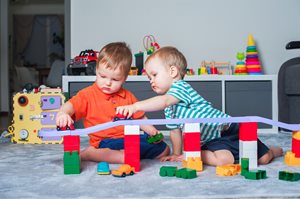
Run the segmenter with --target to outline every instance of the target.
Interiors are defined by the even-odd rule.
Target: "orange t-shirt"
[[[119,106],[132,104],[137,101],[136,97],[130,92],[126,89],[122,88],[116,93],[108,95],[102,92],[95,83],[94,84],[78,92],[77,95],[73,96],[69,101],[73,106],[75,112],[74,115],[76,121],[82,118],[85,128],[112,121],[112,120],[116,115],[115,108]],[[96,148],[98,148],[99,144],[103,139],[110,138],[124,138],[124,126],[115,127],[90,134],[89,133],[90,140],[90,144]],[[144,117],[144,112],[138,112],[133,115],[133,119],[138,119]]]

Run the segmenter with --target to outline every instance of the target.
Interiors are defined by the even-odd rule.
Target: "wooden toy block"
[[[162,177],[167,177],[165,176],[172,177],[176,175],[177,167],[175,166],[162,166],[160,169],[159,175]]]

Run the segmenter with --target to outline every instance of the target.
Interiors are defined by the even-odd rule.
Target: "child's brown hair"
[[[127,77],[129,73],[131,67],[132,61],[132,53],[128,45],[124,42],[114,42],[106,45],[100,50],[97,61],[97,68],[98,68],[100,64],[101,64],[110,69],[115,70],[119,68],[120,68],[121,72]]]
[[[167,47],[163,47],[156,51],[151,55],[148,57],[145,63],[146,64],[153,58],[157,57],[160,58],[164,65],[169,67],[172,66],[176,66],[179,70],[182,79],[185,75],[186,74],[187,62],[185,57],[177,48],[169,46],[165,46]]]

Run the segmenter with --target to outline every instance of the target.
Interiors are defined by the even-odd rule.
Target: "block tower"
[[[71,135],[69,136],[65,136],[63,137],[64,141],[64,158],[63,156],[64,164],[64,174],[80,174],[80,155],[79,157],[80,151],[80,136],[76,135],[76,136]]]
[[[184,136],[184,154],[183,167],[187,168],[194,169],[197,171],[202,171],[203,169],[203,164],[201,158],[201,149],[200,140],[201,142],[200,133],[200,124],[198,123],[186,123],[184,126],[184,132],[183,130]]]
[[[292,137],[292,150],[287,152],[284,160],[286,165],[287,164],[289,166],[300,166],[300,131],[294,131]]]
[[[236,56],[236,57],[239,61],[236,63],[235,72],[234,70],[234,75],[247,75],[248,73],[247,74],[247,69],[244,61],[243,61],[245,57],[245,54],[243,53],[238,52]]]
[[[249,160],[249,169],[256,169],[257,167],[257,123],[250,122],[248,123],[240,123],[239,136],[239,152],[240,164],[242,158],[248,158]]]
[[[135,172],[141,171],[140,170],[140,129],[138,125],[125,125],[124,128],[124,157],[125,159],[124,160],[125,164],[129,164],[131,166],[135,168]]]
[[[249,75],[261,75],[262,73],[262,71],[259,59],[257,49],[252,35],[251,33],[248,37],[248,44],[246,50],[246,65],[247,71]]]

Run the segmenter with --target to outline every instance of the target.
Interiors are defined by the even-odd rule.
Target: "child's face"
[[[151,84],[152,90],[158,94],[164,94],[168,91],[171,86],[173,81],[173,77],[171,75],[170,68],[164,65],[158,57],[154,57],[146,64],[145,69],[146,72]]]
[[[101,89],[103,93],[108,94],[112,94],[118,92],[121,88],[123,83],[125,82],[126,78],[122,72],[121,73],[120,69],[113,70],[108,68],[101,64],[97,67],[96,74],[96,82],[97,86]]]

